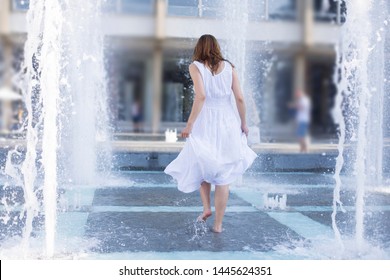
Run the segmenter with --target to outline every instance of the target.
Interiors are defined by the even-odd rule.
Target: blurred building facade
[[[142,122],[142,129],[137,123],[137,130],[154,133],[160,133],[166,129],[183,127],[190,113],[193,97],[188,68],[197,38],[204,33],[214,34],[223,44],[226,34],[221,16],[223,12],[222,0],[103,0],[104,33],[106,37],[107,73],[109,80],[110,105],[114,127],[117,132],[132,132],[135,128],[134,122]],[[287,107],[296,89],[304,89],[311,97],[313,106],[311,131],[314,137],[323,138],[331,138],[335,136],[335,128],[331,114],[336,92],[333,80],[335,56],[335,47],[339,38],[340,25],[345,19],[345,3],[341,0],[248,0],[248,22],[246,27],[247,59],[253,60],[253,67],[247,68],[247,74],[255,85],[253,95],[259,110],[261,136],[263,141],[282,141],[288,137],[291,126],[291,115]],[[29,5],[29,0],[0,0],[0,85],[10,84],[13,73],[18,70],[26,37],[25,15]]]

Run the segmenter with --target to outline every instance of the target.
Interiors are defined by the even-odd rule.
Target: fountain
[[[28,114],[25,124],[26,136],[25,159],[16,163],[15,158],[21,157],[20,147],[10,152],[5,169],[6,174],[12,178],[17,186],[22,186],[25,201],[19,219],[25,219],[22,246],[25,256],[29,251],[29,241],[33,231],[33,224],[39,214],[43,212],[45,235],[45,257],[53,257],[55,240],[58,188],[67,184],[82,185],[95,184],[98,179],[96,171],[110,165],[110,152],[105,143],[109,141],[109,127],[103,58],[103,37],[99,27],[100,1],[88,0],[89,1],[32,0],[27,15],[28,38],[25,46],[24,63],[20,77],[20,85]],[[98,160],[104,163],[101,167],[96,164]]]
[[[127,177],[127,181],[114,181],[109,189],[106,185],[97,187],[101,172],[110,169],[110,132],[107,104],[103,51],[103,37],[100,31],[100,0],[32,0],[27,16],[28,36],[25,48],[25,61],[18,80],[28,112],[25,125],[26,145],[9,152],[5,170],[8,182],[3,189],[12,190],[10,196],[4,195],[2,212],[9,214],[2,217],[1,232],[20,224],[22,238],[16,240],[12,253],[22,251],[22,258],[78,258],[82,249],[67,241],[66,254],[58,254],[56,234],[75,230],[90,246],[82,257],[99,259],[186,259],[190,258],[209,259],[270,259],[389,258],[381,249],[368,251],[365,235],[365,198],[368,191],[382,184],[383,110],[384,91],[383,84],[383,61],[384,43],[382,25],[386,25],[383,0],[380,5],[373,5],[373,1],[349,1],[347,21],[342,27],[335,79],[338,83],[338,92],[334,114],[340,130],[339,153],[333,179],[329,174],[279,173],[258,174],[254,172],[243,179],[243,188],[233,188],[226,219],[227,223],[226,231],[219,237],[210,233],[206,224],[193,224],[200,205],[197,194],[185,195],[177,192],[175,185],[160,172],[145,170],[130,172],[122,171],[120,176]],[[259,116],[256,101],[258,92],[252,82],[251,71],[250,44],[247,40],[248,16],[251,0],[220,1],[226,33],[221,41],[228,59],[236,65],[248,106],[248,125],[255,128],[259,126]],[[341,211],[345,212],[355,210],[356,218],[352,246],[345,234],[350,224],[339,230]],[[355,186],[356,202],[346,206],[342,191],[347,176]],[[58,194],[74,189],[81,189],[93,186],[88,204],[83,202],[83,194],[75,193],[73,206],[67,197]],[[43,228],[44,245],[32,246],[37,240],[37,224]],[[176,142],[176,132],[167,130],[167,141]],[[58,222],[61,215],[70,217],[67,224]],[[152,161],[168,160],[162,156],[153,155]],[[85,219],[76,221],[71,219],[76,215],[82,215]],[[246,228],[244,235],[237,228]],[[345,177],[343,171],[352,171]],[[333,199],[333,212],[329,211]],[[346,250],[337,255],[340,248]],[[129,184],[129,176],[134,184]]]
[[[245,97],[247,110],[247,120],[250,133],[248,136],[248,141],[253,144],[260,142],[260,131],[259,126],[260,122],[259,115],[259,108],[258,108],[253,95],[255,91],[253,87],[253,83],[247,73],[254,70],[250,67],[253,63],[249,58],[247,44],[247,31],[249,20],[249,10],[254,7],[251,6],[248,0],[238,1],[240,0],[233,0],[231,1],[222,1],[221,7],[224,12],[223,18],[226,34],[224,34],[226,41],[225,51],[228,57],[237,68],[237,72],[242,88]]]
[[[340,45],[337,49],[337,67],[335,75],[335,80],[338,85],[338,92],[334,114],[336,122],[339,126],[340,134],[338,147],[339,153],[336,164],[335,177],[336,185],[334,194],[332,221],[337,241],[342,245],[342,237],[336,225],[336,217],[339,205],[341,211],[345,212],[340,199],[341,182],[340,175],[343,165],[346,170],[350,170],[354,179],[356,197],[355,204],[355,242],[359,253],[364,249],[365,239],[364,235],[365,203],[366,192],[382,184],[383,158],[384,81],[384,29],[387,24],[386,17],[387,8],[385,1],[372,2],[374,1],[347,1],[347,8],[348,14],[346,23],[342,27]],[[346,153],[350,160],[344,164],[344,157]],[[345,143],[351,146],[347,152],[344,148]]]
[[[369,247],[365,238],[365,198],[369,187],[371,192],[383,184],[383,142],[384,94],[384,70],[385,28],[387,24],[387,9],[385,0],[373,5],[373,1],[346,1],[348,14],[346,23],[341,26],[340,45],[336,47],[337,53],[337,60],[334,80],[337,85],[337,96],[335,101],[334,118],[339,127],[338,155],[335,166],[333,199],[332,226],[338,247],[345,251],[345,239],[349,238],[342,235],[337,225],[337,215],[339,211],[347,213],[342,201],[351,199],[341,195],[342,187],[342,174],[348,174],[355,186],[355,221],[354,244],[349,246],[356,246],[356,256],[364,255]],[[247,77],[250,71],[248,61],[248,43],[246,39],[248,23],[248,13],[250,6],[248,1],[224,1],[223,6],[226,31],[226,52],[239,69],[239,77],[243,87],[248,106],[248,119],[254,127],[258,126],[259,122],[256,104],[251,93],[251,84]]]

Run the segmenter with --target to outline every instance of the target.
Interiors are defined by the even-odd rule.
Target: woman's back
[[[198,68],[201,74],[203,81],[206,97],[205,104],[211,103],[218,102],[218,100],[223,102],[224,98],[229,101],[232,93],[232,68],[231,64],[223,60],[217,72],[214,76],[210,69],[204,64],[195,60],[194,63]]]

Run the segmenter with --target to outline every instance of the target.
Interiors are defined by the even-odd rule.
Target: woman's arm
[[[196,65],[192,63],[189,67],[190,76],[191,76],[194,86],[195,96],[191,112],[186,126],[183,131],[182,130],[181,136],[185,138],[189,137],[190,132],[191,133],[193,125],[199,114],[203,106],[206,97],[203,82],[202,77]]]
[[[242,93],[240,85],[237,74],[234,68],[233,69],[233,75],[232,88],[236,102],[237,107],[241,121],[241,129],[248,137],[249,130],[246,123],[246,109],[245,104],[244,97]]]

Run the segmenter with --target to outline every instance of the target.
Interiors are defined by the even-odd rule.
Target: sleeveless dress
[[[255,152],[250,149],[247,144],[247,137],[241,130],[241,122],[237,114],[232,87],[232,67],[230,63],[224,61],[224,69],[218,74],[212,75],[211,71],[202,63],[194,61],[200,72],[203,80],[206,97],[202,109],[194,123],[193,128],[182,150],[177,157],[165,168],[164,172],[172,177],[177,181],[179,190],[186,193],[192,192],[199,189],[203,181],[216,185],[227,185],[232,183],[242,175],[251,165],[257,156]]]

